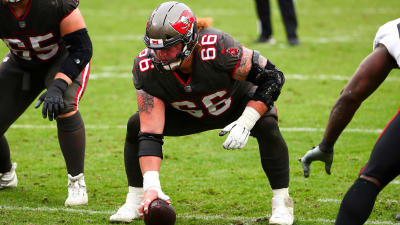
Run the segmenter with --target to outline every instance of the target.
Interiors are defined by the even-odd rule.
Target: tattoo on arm
[[[267,63],[267,59],[261,55],[260,56],[258,60],[258,64],[259,64],[261,68],[265,68],[265,67]]]
[[[252,62],[253,50],[248,49],[244,47],[243,48],[243,53],[240,64],[239,65],[237,69],[233,75],[233,78],[239,80],[246,80],[247,77],[249,72],[250,72],[252,66]],[[267,59],[265,59],[261,54],[260,56],[258,62],[261,67],[263,68],[265,67],[267,63]]]
[[[142,90],[137,90],[137,92],[138,108],[139,112],[144,112],[148,114],[150,114],[151,113],[153,108],[154,108],[154,97]]]
[[[239,80],[245,80],[251,68],[252,50],[243,47],[243,52],[240,63],[233,75],[233,78]]]

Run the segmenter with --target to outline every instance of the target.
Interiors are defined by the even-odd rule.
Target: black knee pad
[[[75,131],[83,127],[84,125],[81,115],[78,110],[75,114],[69,117],[61,118],[57,118],[57,126],[58,130],[66,132],[70,132]]]

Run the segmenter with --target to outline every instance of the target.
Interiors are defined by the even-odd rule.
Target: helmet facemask
[[[162,4],[154,10],[147,23],[146,30],[146,34],[144,38],[144,41],[149,50],[149,57],[152,61],[155,67],[160,71],[169,71],[179,69],[184,59],[190,56],[198,40],[198,31],[196,19],[189,7],[182,3],[172,2],[167,2]],[[182,50],[177,54],[175,58],[165,61],[158,60],[155,55],[155,51],[161,49],[165,49],[180,43],[183,44]]]
[[[22,0],[5,0],[6,3],[17,3],[21,1]]]
[[[182,56],[183,54],[183,48],[185,48],[186,47],[182,47],[182,49],[178,52],[174,58],[167,60],[161,60],[157,58],[156,53],[157,49],[149,49],[148,54],[148,56],[151,60],[157,69],[160,70],[172,71],[175,70],[180,67],[183,61],[184,57]]]

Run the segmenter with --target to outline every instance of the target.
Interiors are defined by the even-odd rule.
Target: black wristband
[[[320,150],[323,152],[328,153],[332,153],[333,151],[333,149],[334,143],[328,143],[328,142],[324,137],[319,145]]]
[[[159,157],[163,160],[162,144],[163,146],[163,137],[165,137],[161,134],[147,133],[139,132],[138,137],[139,142],[139,146],[138,157],[145,156],[155,156]]]
[[[54,80],[51,86],[58,88],[62,93],[67,89],[68,85],[68,84],[64,79],[58,78],[55,80]]]

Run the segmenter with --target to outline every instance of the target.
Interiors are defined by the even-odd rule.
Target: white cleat
[[[269,223],[271,225],[292,225],[294,220],[293,200],[288,196],[289,197],[284,197],[278,198],[276,197],[272,198],[272,214],[270,218]]]
[[[88,203],[88,197],[86,189],[86,185],[84,179],[83,173],[80,173],[80,174],[74,177],[72,177],[69,173],[68,176],[68,197],[65,202],[65,206],[70,206],[87,205]]]
[[[142,188],[139,188],[129,187],[130,192],[127,195],[126,201],[124,205],[122,205],[119,209],[114,215],[110,216],[110,222],[131,222],[135,219],[141,218],[138,209],[140,207],[144,193]]]
[[[0,174],[0,189],[15,187],[17,187],[18,180],[17,177],[15,170],[17,167],[17,163],[12,163],[12,166],[10,171],[2,174]]]

